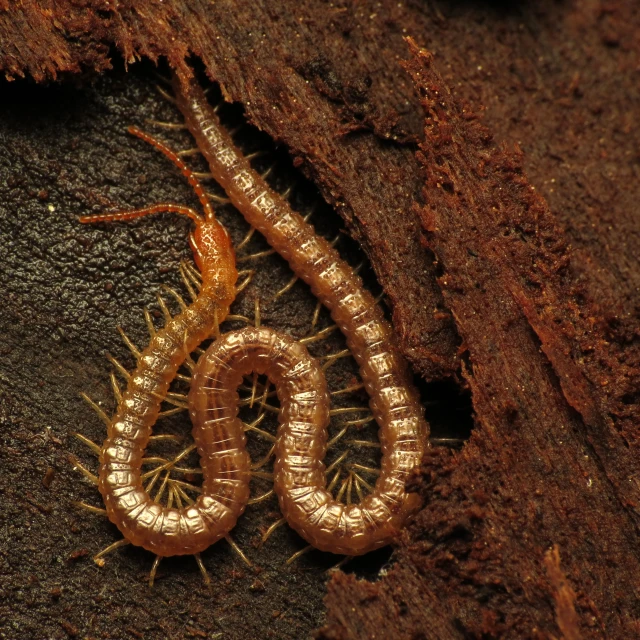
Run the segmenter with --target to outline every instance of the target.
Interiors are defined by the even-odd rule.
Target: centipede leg
[[[193,284],[189,277],[189,276],[184,263],[182,262],[180,265],[179,269],[182,280],[193,302],[197,299],[197,294],[195,290],[192,285]]]
[[[204,582],[207,587],[211,587],[211,580],[207,571],[203,563],[200,552],[193,555],[197,563],[203,578]]]
[[[146,119],[146,122],[151,125],[167,129],[174,130],[183,130],[187,129],[187,125],[184,123],[175,123],[160,121],[153,119]]]
[[[308,545],[303,548],[292,555],[286,560],[286,565],[290,565],[303,555],[310,551],[314,548],[312,545]]]
[[[288,283],[283,287],[271,298],[270,302],[272,303],[280,297],[287,293],[295,284],[299,280],[298,276],[295,276],[290,279]]]
[[[225,537],[225,539],[232,548],[241,558],[249,568],[254,566],[237,544],[233,540],[228,534]]]
[[[285,518],[281,518],[275,522],[271,525],[269,527],[262,537],[261,542],[262,546],[265,543],[274,532],[274,531],[287,522]]]
[[[79,471],[93,484],[97,486],[98,484],[98,477],[90,471],[73,455],[69,455],[68,459],[72,466]]]
[[[80,396],[97,414],[103,421],[108,429],[111,425],[111,420],[97,403],[96,403],[85,393],[81,391]]]
[[[127,335],[122,328],[118,326],[117,329],[121,336],[125,344],[137,360],[140,358],[141,353],[140,351]]]
[[[119,548],[130,544],[129,540],[123,538],[115,542],[93,556],[94,563],[100,567],[103,567],[105,563],[104,556]]]
[[[156,575],[158,567],[163,556],[158,556],[156,555],[149,575],[148,584],[150,588],[153,588]]]
[[[78,507],[95,514],[102,515],[106,517],[107,515],[106,509],[90,505],[81,501],[73,501],[73,504]]]
[[[186,310],[187,305],[181,295],[173,289],[165,285],[161,285],[162,290],[172,296],[178,303],[182,311]]]

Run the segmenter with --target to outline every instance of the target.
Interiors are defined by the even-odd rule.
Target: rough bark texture
[[[329,583],[322,638],[630,638],[639,636],[638,467],[640,224],[637,212],[640,135],[637,127],[640,12],[633,2],[432,3],[181,3],[176,0],[160,4],[124,2],[117,5],[62,3],[0,7],[0,66],[10,78],[26,74],[38,80],[108,69],[114,45],[131,65],[137,56],[164,57],[184,74],[187,54],[197,55],[228,98],[243,104],[247,118],[286,148],[363,246],[390,301],[404,351],[425,380],[459,376],[471,391],[476,429],[461,453],[432,450],[416,483],[426,505],[399,543],[394,564],[375,584],[338,573]],[[76,215],[90,204],[99,208],[125,197],[130,146],[115,134],[138,109],[141,117],[161,117],[168,107],[153,102],[145,79],[114,74],[115,79],[98,85],[85,108],[104,133],[90,127],[67,94],[47,106],[55,90],[29,91],[4,82],[3,171],[2,217],[16,216],[21,225],[3,225],[10,282],[3,326],[3,448],[14,483],[3,491],[16,519],[23,504],[41,524],[32,538],[13,523],[4,541],[17,544],[20,562],[4,560],[13,599],[36,602],[34,619],[19,604],[15,638],[32,628],[55,637],[42,615],[50,589],[59,634],[81,634],[185,633],[175,617],[153,613],[153,595],[127,591],[126,578],[143,570],[134,552],[119,567],[125,579],[99,574],[118,609],[117,622],[105,627],[106,606],[90,588],[90,566],[80,573],[73,549],[91,544],[84,519],[78,531],[82,543],[69,542],[68,494],[53,500],[37,482],[49,463],[63,476],[66,428],[89,416],[69,399],[91,379],[104,377],[95,351],[120,308],[144,305],[162,277],[121,240],[115,258],[104,245],[99,263],[91,264],[73,230],[73,215],[42,223],[47,201]],[[247,600],[250,580],[228,577],[234,596],[221,596],[215,616],[229,616],[230,626],[215,626],[205,610],[207,599],[188,574],[174,592],[165,582],[161,593],[171,604],[177,597],[194,616],[195,632],[302,637],[322,621],[320,560],[287,575],[274,569],[280,546],[267,560],[266,592]],[[49,574],[90,592],[90,598],[74,595],[73,610],[60,604],[68,596],[37,571],[31,555],[60,544],[68,557],[63,571],[57,565]],[[161,235],[145,248],[171,267],[182,253],[182,235],[173,224],[172,255]],[[175,196],[175,184],[157,179],[132,194],[141,202]],[[51,365],[35,373],[31,363],[48,331],[66,334],[43,350]],[[294,305],[271,319],[294,327],[300,309]],[[114,298],[98,292],[106,279],[116,284]],[[106,146],[118,161],[92,159]],[[405,34],[437,56],[409,48]],[[27,126],[21,99],[40,128]],[[49,279],[66,278],[59,297]],[[61,369],[70,379],[51,391]],[[269,623],[269,597],[278,599]],[[112,183],[108,202],[99,196]],[[110,542],[104,526],[99,540]]]

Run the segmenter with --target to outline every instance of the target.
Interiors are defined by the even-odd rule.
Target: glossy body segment
[[[295,274],[309,284],[316,297],[329,309],[334,320],[346,337],[348,347],[359,365],[363,382],[370,396],[370,406],[380,429],[380,439],[383,449],[382,472],[362,520],[362,537],[356,537],[357,542],[347,543],[344,534],[345,521],[340,514],[346,512],[329,500],[319,487],[325,484],[319,476],[305,489],[290,485],[288,469],[294,469],[296,455],[284,444],[278,443],[280,454],[276,468],[276,486],[282,510],[290,525],[318,548],[339,553],[362,553],[389,542],[385,527],[396,528],[419,507],[417,496],[405,492],[404,484],[411,471],[419,465],[427,443],[428,429],[407,365],[395,346],[392,328],[356,273],[323,238],[270,187],[235,146],[197,83],[182,84],[175,78],[174,85],[178,106],[209,165],[214,179],[222,186],[230,200],[252,226],[262,233],[273,248],[288,261]],[[314,456],[322,450],[314,448]],[[372,536],[371,529],[380,532]]]
[[[204,479],[202,491],[194,505],[181,508],[166,507],[155,502],[144,488],[142,480],[142,459],[163,400],[174,377],[190,352],[213,333],[218,323],[223,321],[235,296],[237,274],[234,251],[226,230],[215,218],[212,208],[195,176],[173,152],[146,134],[132,127],[130,132],[154,145],[175,163],[191,183],[203,206],[204,217],[188,207],[170,204],[161,204],[141,209],[80,218],[83,223],[117,220],[128,220],[162,211],[170,211],[189,216],[197,224],[190,238],[196,261],[202,273],[202,287],[195,301],[153,334],[149,344],[137,358],[137,366],[130,376],[101,450],[98,486],[103,497],[108,517],[119,529],[128,541],[163,556],[199,553],[227,534],[245,508],[249,495],[250,459],[245,449],[245,433],[228,430],[226,424],[213,425],[207,432],[193,431],[200,458]]]
[[[419,464],[422,453],[421,426],[416,418],[417,408],[403,395],[388,399],[387,420],[381,430],[382,464],[380,476],[372,493],[359,504],[344,504],[335,500],[326,487],[324,459],[326,449],[330,402],[324,375],[319,364],[309,354],[304,346],[285,335],[263,327],[243,329],[226,334],[214,343],[200,359],[194,372],[189,402],[195,433],[206,434],[224,425],[225,433],[241,435],[243,428],[238,416],[238,388],[243,376],[255,372],[267,375],[275,387],[281,404],[277,437],[274,488],[287,521],[314,547],[335,553],[358,555],[387,544],[393,540],[409,514],[415,509],[418,497],[405,491],[405,483],[413,469]]]

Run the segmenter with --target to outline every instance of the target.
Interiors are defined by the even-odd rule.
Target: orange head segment
[[[158,204],[139,209],[121,211],[110,213],[84,216],[80,217],[80,223],[89,223],[122,220],[129,220],[160,212],[172,212],[190,217],[196,224],[195,232],[191,234],[190,241],[196,263],[203,274],[209,268],[231,267],[235,272],[235,256],[231,242],[225,228],[216,220],[214,211],[207,195],[197,178],[179,156],[153,137],[132,126],[127,131],[147,142],[159,150],[177,166],[193,188],[201,203],[204,213],[204,217],[193,209],[189,207],[168,203]]]

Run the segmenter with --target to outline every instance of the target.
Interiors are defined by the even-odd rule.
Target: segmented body
[[[226,231],[217,221],[200,185],[186,166],[166,147],[134,128],[130,128],[131,132],[153,144],[180,167],[200,198],[205,212],[205,219],[187,207],[165,204],[138,210],[83,217],[81,221],[87,223],[112,220],[126,220],[161,211],[171,211],[187,215],[196,222],[195,232],[191,236],[191,242],[203,281],[201,291],[194,302],[157,331],[138,359],[137,366],[130,376],[100,454],[99,486],[109,518],[130,542],[163,556],[198,553],[227,534],[245,508],[249,495],[250,459],[246,451],[244,431],[228,430],[226,423],[211,425],[207,431],[195,428],[193,434],[200,456],[204,480],[202,491],[194,505],[183,508],[169,508],[154,502],[142,483],[142,459],[162,402],[174,377],[190,352],[213,333],[215,326],[224,319],[234,298],[237,275],[234,252]]]
[[[370,396],[370,407],[379,426],[382,449],[381,473],[371,494],[359,505],[345,505],[336,501],[327,490],[322,460],[325,452],[326,433],[322,408],[312,410],[296,390],[291,397],[286,386],[278,392],[294,413],[284,412],[278,438],[274,485],[283,514],[290,525],[316,548],[337,553],[361,554],[389,543],[406,520],[419,506],[419,498],[404,489],[408,477],[420,463],[427,443],[428,427],[406,364],[394,345],[393,330],[371,295],[364,288],[360,278],[329,243],[317,235],[312,227],[277,193],[273,191],[237,148],[209,104],[203,91],[195,82],[185,85],[174,80],[178,106],[209,165],[213,176],[248,222],[265,236],[270,245],[289,263],[293,271],[310,286],[316,297],[329,309],[334,320],[345,336],[350,350],[359,366],[364,384]],[[294,356],[271,354],[267,333],[243,333],[242,356],[236,355],[237,345],[225,342],[213,346],[198,368],[202,375],[193,384],[201,384],[211,366],[210,394],[227,393],[225,406],[212,399],[209,407],[231,418],[235,414],[232,397],[216,383],[223,369],[219,361],[239,366],[260,368],[265,357],[269,362],[267,373],[281,367],[280,357],[289,358]],[[308,387],[304,393],[324,404],[323,394]],[[205,419],[206,413],[194,410],[195,422]],[[191,396],[201,398],[194,387]],[[306,363],[293,371],[304,371]]]

